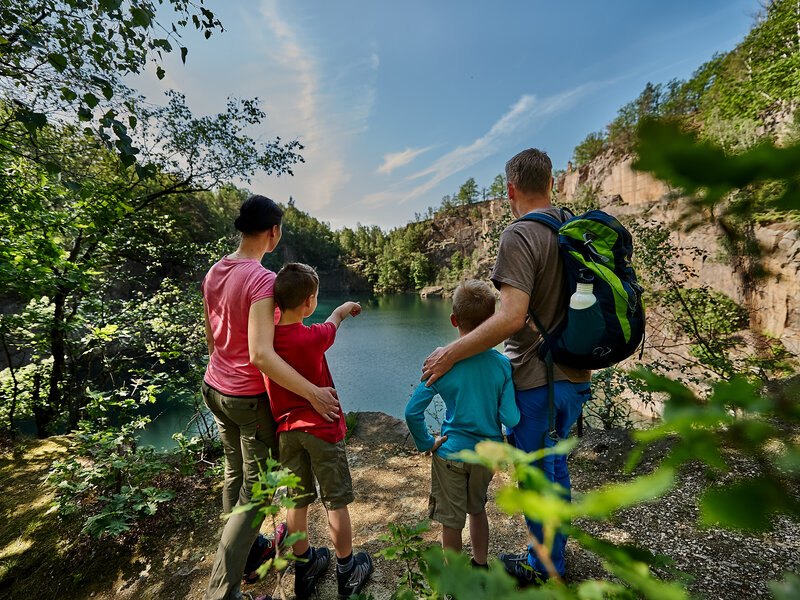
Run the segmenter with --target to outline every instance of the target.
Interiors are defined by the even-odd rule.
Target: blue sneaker
[[[358,595],[368,580],[373,570],[373,564],[371,559],[366,552],[360,552],[353,557],[353,565],[350,571],[343,573],[337,572],[337,579],[338,595],[340,599],[344,599],[348,598],[352,595]]]
[[[311,556],[305,561],[298,560],[295,564],[295,590],[296,600],[307,600],[313,593],[318,596],[316,589],[318,580],[324,575],[328,567],[330,560],[330,554],[327,547],[320,547],[316,548],[311,548]]]
[[[520,554],[500,554],[499,559],[503,565],[507,573],[516,579],[520,587],[524,587],[530,585],[538,585],[544,581],[546,577],[532,568],[528,562],[529,556],[527,552]]]

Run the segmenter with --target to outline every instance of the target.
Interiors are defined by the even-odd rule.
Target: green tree
[[[505,175],[503,173],[496,175],[488,191],[488,195],[490,199],[506,198],[507,194],[507,188]]]
[[[39,435],[51,433],[54,420],[65,415],[71,428],[77,424],[88,383],[81,363],[83,354],[74,347],[88,327],[101,327],[85,311],[94,299],[112,294],[120,276],[137,261],[151,271],[168,258],[176,259],[186,253],[177,230],[174,199],[191,197],[239,174],[246,178],[259,169],[285,173],[297,157],[292,150],[282,147],[289,154],[274,153],[270,144],[259,145],[245,136],[233,134],[245,123],[258,122],[263,116],[256,105],[232,103],[224,114],[196,119],[187,113],[182,97],[174,95],[167,107],[147,110],[164,125],[160,132],[163,152],[148,151],[149,168],[120,168],[116,157],[102,145],[92,145],[73,125],[41,128],[28,148],[17,138],[10,153],[7,145],[0,144],[0,169],[3,173],[0,195],[3,209],[0,219],[0,237],[8,241],[0,247],[0,285],[23,305],[37,304],[42,320],[30,330],[41,368],[37,373],[39,384],[33,391],[40,400]],[[49,164],[57,164],[56,170],[26,157],[40,148],[47,148]],[[3,131],[14,137],[21,125],[10,122]],[[17,334],[15,344],[23,342]]]
[[[608,142],[602,132],[589,133],[581,143],[576,146],[573,152],[573,160],[577,166],[585,164],[592,160],[604,152],[608,147]]]
[[[0,8],[0,80],[5,82],[4,93],[13,108],[0,123],[1,130],[11,119],[22,123],[27,133],[33,135],[57,115],[65,112],[93,125],[99,138],[115,148],[126,165],[133,165],[137,152],[130,135],[140,118],[128,103],[134,98],[132,92],[120,82],[126,75],[139,73],[149,64],[154,64],[160,80],[166,75],[160,61],[165,54],[178,50],[184,63],[189,50],[180,43],[180,30],[190,23],[208,37],[223,27],[215,15],[203,5],[203,0],[126,0],[1,0]],[[167,4],[170,10],[157,11],[157,6]]]
[[[467,205],[476,202],[479,197],[479,191],[475,179],[471,177],[459,188],[458,194],[456,196],[455,201],[457,205]]]

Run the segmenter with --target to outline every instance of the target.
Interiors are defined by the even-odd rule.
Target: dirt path
[[[145,523],[137,534],[113,540],[92,540],[58,524],[53,516],[45,514],[49,500],[45,489],[29,484],[45,474],[54,455],[63,451],[63,442],[49,441],[26,452],[24,476],[10,455],[0,461],[4,493],[0,499],[5,524],[0,531],[0,598],[93,598],[99,600],[171,598],[201,600],[221,531],[218,480],[179,478],[169,482],[179,493],[171,511],[163,510]],[[777,518],[773,532],[757,537],[713,529],[697,529],[697,496],[711,481],[705,469],[698,464],[683,471],[678,488],[658,501],[620,512],[611,523],[580,522],[585,528],[611,541],[635,543],[673,558],[675,567],[691,575],[690,591],[710,599],[768,598],[767,581],[781,578],[783,570],[800,571],[800,525],[785,518]],[[430,458],[416,453],[407,437],[404,423],[378,413],[364,413],[348,450],[357,501],[350,505],[356,550],[366,550],[375,557],[375,573],[365,591],[378,600],[388,600],[404,570],[399,564],[374,556],[387,544],[379,539],[389,522],[413,525],[426,517]],[[631,444],[626,433],[589,430],[570,459],[574,492],[585,491],[609,481],[622,480],[621,467]],[[499,513],[492,500],[498,487],[509,482],[506,474],[498,474],[490,487],[490,556],[525,548],[526,533],[522,519]],[[608,577],[598,559],[570,541],[567,549],[568,581]],[[329,544],[323,507],[317,502],[309,509],[310,537],[313,545]],[[242,589],[255,597],[275,591],[275,577]],[[322,600],[336,599],[335,578],[331,568],[320,588]],[[662,445],[647,452],[643,470],[651,468],[667,448]],[[733,457],[739,475],[747,473],[754,467]],[[424,538],[434,544],[440,531],[435,523]],[[291,596],[293,577],[291,567],[284,578],[287,595]],[[469,551],[468,535],[465,530],[465,549]]]

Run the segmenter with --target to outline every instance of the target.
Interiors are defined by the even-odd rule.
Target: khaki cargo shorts
[[[319,483],[321,499],[328,510],[335,510],[345,507],[354,500],[351,477],[347,460],[344,439],[336,443],[327,442],[309,433],[301,431],[287,431],[278,433],[279,450],[283,466],[300,478],[300,488],[289,489],[289,496],[295,498],[297,508],[305,507],[312,503],[316,497],[315,479]]]
[[[445,526],[455,529],[463,529],[467,514],[479,514],[485,510],[488,486],[493,477],[493,472],[484,466],[443,458],[434,453],[432,457],[431,470],[431,490],[429,498],[429,517]]]

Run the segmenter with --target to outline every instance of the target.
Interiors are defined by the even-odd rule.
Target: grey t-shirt
[[[522,220],[509,226],[501,233],[497,257],[490,279],[499,290],[502,285],[509,285],[530,295],[529,308],[548,331],[554,328],[563,317],[568,303],[567,291],[563,282],[563,269],[555,233],[544,224]],[[504,352],[512,364],[514,386],[518,390],[526,390],[548,384],[546,366],[537,353],[543,339],[530,319],[525,325],[504,342]],[[568,380],[574,383],[591,381],[591,371],[554,365],[554,381]],[[554,206],[536,210],[561,220],[561,211]]]

